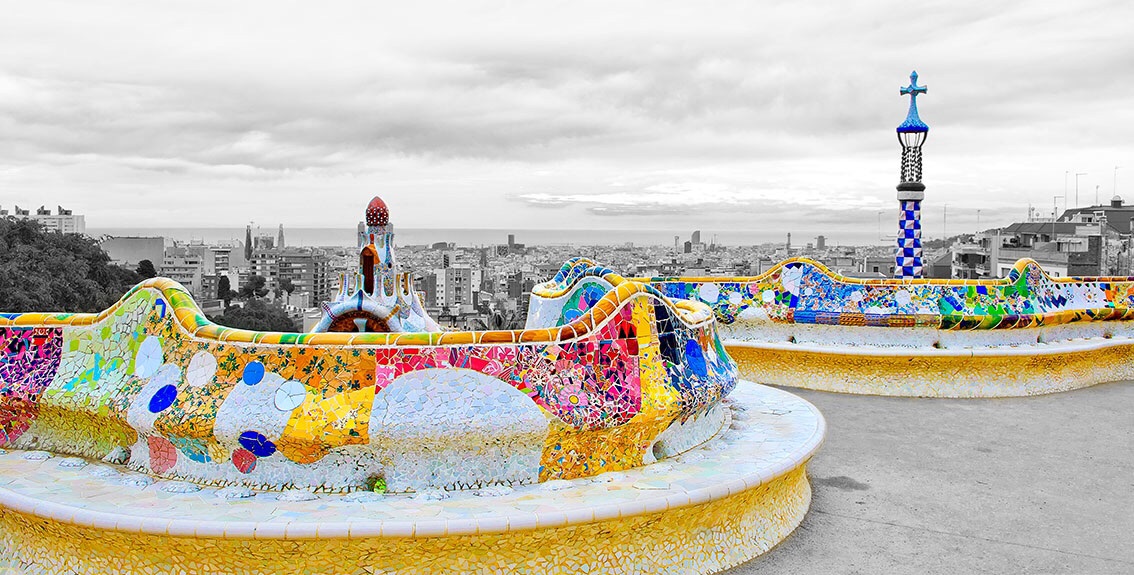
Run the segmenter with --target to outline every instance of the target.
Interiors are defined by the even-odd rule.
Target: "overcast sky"
[[[875,232],[880,210],[887,225],[895,219],[899,155],[894,129],[905,117],[908,100],[897,93],[913,68],[930,90],[918,103],[931,133],[925,147],[925,235],[940,236],[945,203],[950,233],[975,229],[977,208],[985,226],[1024,219],[1029,202],[1050,211],[1054,195],[1064,193],[1065,171],[1079,172],[1080,204],[1111,197],[1116,164],[1119,193],[1134,198],[1134,2],[788,2],[766,7],[750,0],[735,2],[290,2],[37,2],[7,8],[0,22],[0,207],[61,204],[87,216],[87,226],[240,226],[252,219],[265,226],[350,227],[375,193],[387,199],[396,227],[429,227],[767,230],[769,236]]]

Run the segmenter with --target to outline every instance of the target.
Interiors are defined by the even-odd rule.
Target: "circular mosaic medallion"
[[[253,430],[249,430],[242,433],[239,439],[240,445],[258,457],[266,457],[272,455],[276,450],[276,446],[262,434]]]
[[[170,407],[177,397],[177,389],[175,385],[169,384],[160,388],[151,398],[149,402],[148,408],[151,413],[158,413]]]
[[[281,411],[290,411],[300,406],[305,400],[307,392],[305,387],[300,382],[293,380],[289,380],[280,385],[275,394],[275,407]]]
[[[187,369],[186,376],[186,382],[193,387],[201,387],[213,382],[217,369],[217,361],[214,356],[207,352],[202,351],[195,354],[192,358]]]
[[[158,338],[150,336],[144,339],[138,349],[135,360],[134,374],[139,377],[148,378],[154,374],[162,364],[163,360],[163,356],[160,342]]]
[[[265,370],[263,364],[257,361],[248,363],[243,372],[242,381],[248,385],[256,385],[264,378]]]
[[[232,461],[235,467],[242,473],[247,474],[253,471],[256,465],[256,456],[251,452],[245,449],[236,449],[232,455]]]
[[[173,444],[165,438],[160,436],[149,436],[147,438],[150,460],[150,468],[155,473],[163,473],[174,467],[177,461],[177,451]]]

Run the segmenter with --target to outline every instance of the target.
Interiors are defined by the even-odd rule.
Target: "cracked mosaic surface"
[[[712,573],[764,553],[794,529],[806,511],[811,496],[803,467],[822,441],[825,426],[815,407],[789,393],[743,381],[721,406],[727,427],[706,443],[670,461],[595,477],[427,498],[403,494],[321,494],[298,499],[267,491],[230,498],[231,489],[204,488],[190,493],[174,482],[131,483],[130,477],[148,478],[120,467],[94,462],[83,468],[62,465],[59,457],[32,461],[16,450],[0,456],[0,564],[28,573],[56,572],[62,565],[81,573],[172,572],[272,573],[293,571],[298,560],[312,572],[385,573],[517,572],[532,573]]]
[[[828,349],[802,349],[798,346],[730,345],[729,354],[737,361],[743,377],[769,384],[846,393],[895,396],[968,398],[987,397],[1017,397],[1062,392],[1108,382],[1134,379],[1134,338],[1117,338],[1043,345],[1034,350],[990,350],[983,353],[898,353],[885,355],[841,352]]]
[[[930,327],[948,330],[1012,329],[1101,320],[1134,319],[1134,278],[1052,278],[1033,260],[1021,260],[1004,280],[859,280],[835,275],[817,262],[802,258],[785,261],[760,276],[748,278],[646,278],[639,280],[649,283],[671,298],[698,300],[710,306],[721,324],[740,324],[755,327],[773,323],[889,327]]]
[[[0,399],[0,445],[16,441],[28,428],[31,422],[38,414],[40,397],[48,386],[58,369],[61,357],[62,330],[50,328],[0,328]]]
[[[707,307],[671,301],[649,286],[627,281],[595,266],[572,279],[607,277],[583,283],[559,306],[552,326],[518,332],[481,332],[362,334],[266,334],[209,325],[181,287],[167,280],[152,280],[130,291],[116,307],[97,316],[29,314],[4,316],[10,324],[42,323],[62,339],[52,361],[34,361],[44,371],[55,361],[59,366],[37,400],[25,401],[35,413],[18,421],[22,432],[10,445],[99,458],[127,447],[130,467],[164,477],[265,488],[347,491],[381,484],[394,491],[465,488],[579,477],[638,466],[651,461],[653,440],[674,421],[684,421],[708,410],[735,386],[736,366],[723,350]]]
[[[1020,260],[1005,280],[860,280],[837,276],[818,263],[803,258],[785,261],[761,276],[749,278],[652,278],[635,280],[650,283],[671,298],[687,298],[708,304],[718,320],[718,332],[745,376],[764,383],[851,393],[931,397],[1006,397],[1058,392],[1128,378],[1125,359],[1134,347],[1134,278],[1052,278],[1033,260]]]

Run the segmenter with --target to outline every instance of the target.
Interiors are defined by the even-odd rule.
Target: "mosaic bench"
[[[180,285],[165,279],[148,280],[103,314],[0,314],[0,570],[27,573],[231,572],[276,573],[304,569],[322,572],[440,573],[469,572],[712,573],[755,557],[785,538],[801,521],[811,501],[805,466],[822,442],[826,426],[815,407],[785,392],[738,380],[735,366],[716,334],[714,316],[705,304],[667,298],[652,287],[595,266],[572,278],[565,272],[537,290],[531,304],[539,313],[523,331],[404,333],[256,333],[208,323]],[[611,288],[595,297],[596,282]]]
[[[669,297],[703,302],[711,307],[718,320],[718,331],[744,376],[760,382],[840,392],[933,397],[987,397],[1043,394],[1134,377],[1134,278],[1057,278],[1047,275],[1034,260],[1019,260],[1007,278],[997,280],[877,279],[865,280],[843,277],[810,260],[799,258],[785,261],[756,277],[638,278]]]
[[[180,285],[158,278],[137,286],[110,310],[97,315],[11,314],[0,316],[3,351],[0,367],[0,445],[101,458],[128,451],[130,467],[157,476],[214,484],[238,484],[259,488],[360,489],[381,481],[391,491],[471,488],[494,483],[515,484],[587,476],[653,462],[657,440],[673,421],[687,422],[708,413],[736,382],[736,367],[718,342],[711,313],[702,304],[669,301],[647,285],[623,281],[588,312],[563,325],[522,331],[406,333],[260,333],[224,328],[206,320]]]

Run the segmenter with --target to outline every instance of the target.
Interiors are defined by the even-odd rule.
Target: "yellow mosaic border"
[[[743,378],[763,384],[854,394],[913,397],[970,398],[1021,397],[1074,390],[1102,383],[1134,379],[1134,340],[1101,338],[1048,344],[1035,348],[935,350],[847,348],[831,349],[784,343],[758,343],[726,341],[725,348],[737,364]]]
[[[30,574],[68,572],[89,574],[194,572],[268,574],[302,571],[312,573],[476,573],[489,572],[622,574],[627,573],[685,574],[719,572],[767,552],[799,526],[810,505],[811,492],[803,461],[793,470],[761,486],[701,504],[611,520],[544,529],[428,538],[382,537],[347,539],[251,539],[179,537],[111,531],[54,521],[0,508],[0,557],[0,567]]]

